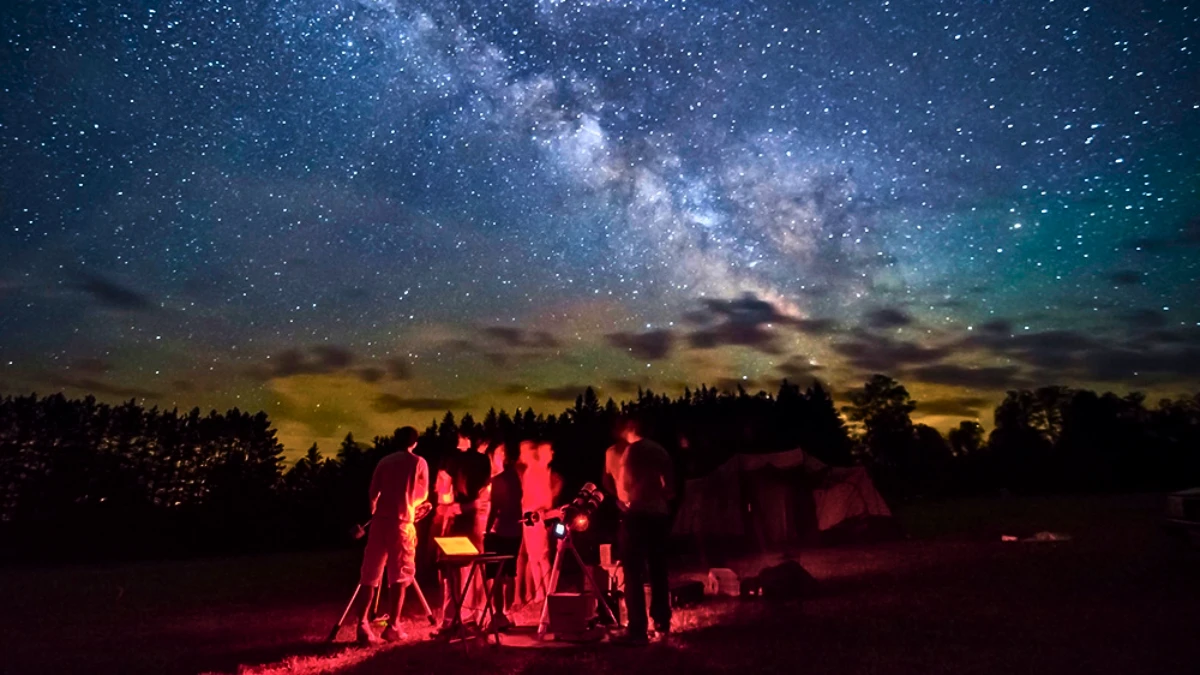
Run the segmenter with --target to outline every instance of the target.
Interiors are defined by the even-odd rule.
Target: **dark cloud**
[[[358,370],[357,374],[360,380],[369,383],[376,383],[382,380],[386,373],[382,368],[374,367],[366,367]]]
[[[149,296],[115,282],[94,274],[86,273],[79,275],[79,279],[72,286],[76,289],[90,294],[99,305],[109,308],[123,311],[142,312],[152,311],[154,306]]]
[[[640,333],[622,332],[609,333],[605,337],[609,344],[617,348],[629,352],[631,356],[644,361],[658,360],[667,357],[674,342],[674,336],[672,332],[664,329]]]
[[[412,375],[412,368],[409,362],[400,358],[389,358],[386,363],[388,375],[393,380],[401,381],[411,379]]]
[[[780,354],[782,350],[777,343],[778,335],[773,329],[762,324],[728,321],[718,325],[695,331],[688,336],[689,345],[697,349],[709,349],[724,346],[745,346],[769,354]]]
[[[393,413],[402,410],[408,410],[422,412],[441,412],[464,407],[466,403],[465,399],[455,398],[417,397],[403,397],[391,394],[379,394],[372,404],[372,409],[380,413]]]
[[[686,337],[691,347],[698,349],[709,349],[724,346],[743,346],[770,354],[778,354],[782,351],[777,342],[780,336],[776,329],[780,327],[790,328],[810,335],[829,335],[837,330],[837,322],[824,318],[795,319],[780,312],[775,305],[748,292],[739,298],[729,299],[703,299],[700,307],[686,313],[683,318],[685,322],[699,327]]]
[[[560,342],[552,335],[545,331],[528,331],[517,327],[499,326],[483,328],[483,334],[490,339],[510,348],[519,349],[527,348],[540,349],[552,349],[561,346]]]
[[[1140,309],[1126,312],[1121,316],[1132,330],[1144,330],[1162,328],[1166,326],[1168,322],[1168,318],[1165,312],[1152,309]]]
[[[353,363],[354,359],[354,354],[348,349],[342,347],[329,345],[319,345],[311,348],[316,357],[321,367],[331,371],[345,369]]]
[[[1108,341],[1079,332],[1062,330],[1033,333],[1020,333],[1012,336],[990,335],[975,335],[963,341],[964,348],[981,349],[1037,368],[1040,380],[1066,379],[1084,381],[1117,381],[1150,384],[1200,376],[1200,332],[1157,329],[1135,334],[1118,342]]]
[[[1197,336],[1194,326],[1190,333],[1186,330],[1161,329],[1148,331],[1138,336],[1134,343],[1145,349],[1153,349],[1159,347],[1170,347],[1189,344],[1195,345]]]
[[[776,367],[776,371],[791,382],[795,383],[814,378],[819,371],[823,370],[822,366],[811,364],[808,359],[800,357],[795,357]]]
[[[612,390],[619,393],[635,393],[639,388],[643,388],[647,385],[645,383],[625,378],[614,378],[607,381],[607,383]]]
[[[1019,378],[1020,368],[1016,366],[968,367],[950,364],[934,364],[910,370],[909,375],[920,381],[951,386],[993,389],[1005,389],[1020,385]]]
[[[574,402],[578,396],[583,394],[589,385],[582,384],[571,384],[558,387],[550,387],[533,392],[534,396],[551,401],[560,402]]]
[[[979,328],[983,333],[994,335],[1008,335],[1012,333],[1013,329],[1013,325],[1011,321],[1003,319],[994,319],[980,325]]]
[[[97,358],[81,358],[73,361],[68,367],[68,369],[94,376],[109,373],[112,369],[112,365],[104,360]]]
[[[926,400],[918,401],[917,406],[917,411],[929,415],[952,416],[970,418],[981,418],[981,411],[990,403],[987,399],[976,397],[957,397]]]
[[[835,343],[833,349],[847,358],[851,365],[863,371],[887,373],[896,372],[910,366],[930,364],[941,360],[953,352],[948,346],[926,347],[916,344],[858,331],[853,340]]]
[[[412,378],[412,369],[407,360],[397,357],[393,357],[385,361],[382,367],[373,365],[360,368],[355,372],[361,381],[372,383],[376,383],[387,379],[395,381],[403,381]]]
[[[837,328],[837,322],[831,319],[819,318],[803,319],[793,320],[792,324],[801,332],[810,335],[828,335],[834,333]]]
[[[980,348],[1009,357],[1040,368],[1056,370],[1072,362],[1081,354],[1100,345],[1096,340],[1079,332],[1064,330],[1056,330],[1029,333],[1024,332],[1008,336],[996,333],[974,335],[963,341],[963,347]]]
[[[870,327],[878,329],[886,329],[907,326],[913,323],[912,317],[906,313],[896,308],[878,308],[867,313],[866,317],[867,323]]]
[[[333,345],[318,345],[306,350],[295,348],[287,349],[269,358],[267,363],[260,366],[255,366],[248,371],[251,376],[264,380],[307,374],[326,374],[348,369],[355,361],[355,354],[347,348]],[[358,374],[361,379],[363,375],[361,370]]]
[[[775,306],[751,293],[746,293],[742,297],[728,300],[711,298],[702,300],[702,308],[689,313],[684,317],[692,322],[704,325],[722,319],[734,323],[746,325],[756,325],[778,323],[789,323],[791,319],[780,313]]]
[[[1191,219],[1179,228],[1172,235],[1157,237],[1144,237],[1127,240],[1123,246],[1129,250],[1154,253],[1172,252],[1181,253],[1186,252],[1187,247],[1200,245],[1200,216]]]
[[[755,395],[764,388],[758,380],[727,377],[725,378],[719,378],[715,383],[715,387],[722,392],[736,392],[739,386],[750,395]]]
[[[130,386],[119,385],[89,377],[77,378],[57,377],[52,380],[54,386],[79,390],[88,394],[115,397],[125,399],[135,398],[142,399],[157,399],[162,397],[161,392]]]
[[[1093,380],[1150,383],[1200,377],[1200,347],[1191,345],[1179,348],[1138,350],[1119,347],[1112,347],[1088,351],[1076,361],[1084,376]]]
[[[1126,270],[1120,270],[1112,273],[1108,275],[1108,279],[1113,283],[1119,286],[1123,286],[1136,285],[1141,283],[1143,279],[1143,275],[1140,271]]]

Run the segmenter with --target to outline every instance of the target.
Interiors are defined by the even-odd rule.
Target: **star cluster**
[[[932,421],[982,417],[1005,388],[1064,383],[1175,393],[1200,381],[1200,312],[1192,300],[1200,266],[1200,7],[1178,2],[946,1],[792,2],[545,0],[506,1],[283,0],[254,6],[217,2],[7,3],[0,11],[0,252],[0,385],[6,393],[61,390],[163,405],[267,409],[291,448],[355,433],[385,433],[402,421],[497,406],[555,409],[589,384],[618,399],[641,386],[670,390],[700,383],[773,387],[780,378],[821,378],[843,391],[871,372],[888,372],[910,386]]]

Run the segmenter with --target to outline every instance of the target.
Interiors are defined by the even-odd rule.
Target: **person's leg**
[[[444,568],[442,573],[443,589],[442,620],[441,624],[444,628],[456,622],[456,597],[461,591],[461,570],[456,567],[452,568]]]
[[[648,522],[651,526],[647,534],[647,558],[651,591],[650,615],[654,622],[656,632],[664,633],[670,630],[671,613],[669,590],[669,576],[667,564],[667,540],[669,533],[669,519],[665,516],[657,516]]]
[[[376,590],[376,586],[371,586],[360,584],[359,595],[363,598],[362,607],[359,620],[360,627],[365,627],[370,625],[370,613]]]
[[[399,539],[399,545],[394,564],[389,565],[389,578],[395,580],[390,589],[391,608],[388,624],[382,635],[383,639],[393,641],[404,639],[406,635],[400,627],[403,606],[407,588],[414,578],[417,540],[415,526],[409,522],[402,526]]]
[[[374,599],[376,588],[380,585],[388,558],[388,528],[382,523],[377,523],[370,531],[360,571],[360,594],[362,598],[362,608],[356,634],[357,640],[365,644],[377,644],[379,639],[370,628],[370,614]]]
[[[464,606],[469,608],[466,619],[482,626],[487,600],[486,584],[484,577],[484,569],[479,569],[470,581],[470,587],[466,591],[466,599]],[[489,507],[488,502],[478,501],[475,506],[475,510],[471,515],[471,530],[470,539],[480,553],[485,550],[484,538]]]
[[[643,530],[643,518],[638,514],[627,513],[622,521],[619,536],[619,541],[622,553],[622,565],[624,572],[624,595],[628,616],[628,633],[632,636],[644,636],[648,628],[648,620],[644,592],[647,545]]]

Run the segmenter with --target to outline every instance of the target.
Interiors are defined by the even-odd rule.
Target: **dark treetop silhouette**
[[[679,468],[679,480],[707,473],[737,451],[773,451],[802,447],[829,464],[864,463],[891,499],[977,493],[1001,488],[1029,492],[1156,490],[1200,482],[1200,394],[1147,407],[1141,394],[1119,395],[1058,387],[1011,391],[995,411],[994,427],[986,441],[979,423],[965,420],[944,439],[936,429],[910,421],[914,404],[905,388],[887,376],[874,375],[862,388],[848,392],[844,414],[862,429],[848,429],[827,390],[818,382],[804,390],[785,381],[776,394],[720,391],[704,386],[675,398],[639,390],[636,400],[601,404],[590,387],[559,415],[490,410],[481,422],[448,412],[421,434],[417,452],[428,459],[434,472],[461,432],[514,444],[525,438],[549,439],[556,449],[554,468],[564,478],[567,495],[586,481],[599,481],[615,423],[621,415],[637,415],[667,448]],[[29,396],[0,398],[0,547],[9,559],[65,559],[154,556],[341,545],[348,525],[366,517],[365,489],[376,462],[391,449],[392,437],[383,436],[363,445],[348,434],[334,457],[325,457],[315,445],[286,472],[279,443],[265,413],[146,410],[132,402],[110,407],[95,400]]]

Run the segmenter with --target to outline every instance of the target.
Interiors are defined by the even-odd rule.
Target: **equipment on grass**
[[[695,605],[703,602],[705,593],[704,583],[700,581],[685,581],[676,584],[670,587],[669,592],[670,602],[672,607],[686,607]]]
[[[357,585],[340,617],[331,630],[327,637],[326,642],[331,643],[336,639],[338,633],[352,609],[363,585]],[[436,624],[436,619],[415,577],[405,586],[413,589],[425,613],[427,620],[431,626]],[[376,603],[385,585],[381,584],[379,588],[375,589],[374,596],[368,602]]]
[[[470,588],[477,570],[483,583],[484,606],[482,620],[492,627],[488,632],[493,633],[497,646],[501,640],[499,631],[494,622],[497,612],[493,602],[492,588],[485,572],[488,565],[502,565],[513,560],[515,556],[479,553],[467,537],[434,538],[443,555],[437,564],[445,571],[457,568],[461,579],[461,568],[467,567],[468,571],[461,585],[454,583],[448,584],[452,597],[453,617],[443,617],[443,630],[438,632],[437,637],[448,639],[464,639],[471,636],[466,624],[462,621],[461,610],[465,600],[466,590]],[[450,551],[465,551],[462,553],[450,553]],[[494,578],[492,584],[496,583]]]
[[[555,608],[572,613],[576,612],[583,600],[556,600],[552,602],[551,597],[566,595],[556,593],[563,561],[568,550],[579,567],[584,580],[585,591],[582,595],[594,594],[592,606],[599,606],[602,610],[601,618],[606,619],[608,625],[615,626],[618,621],[609,606],[605,590],[599,585],[572,542],[571,529],[564,526],[563,533],[558,541],[557,552],[552,569],[537,631],[537,638],[543,641],[550,630],[552,609]],[[556,618],[554,624],[559,625],[565,622],[569,626],[577,625],[576,621],[571,617]],[[586,634],[561,635],[554,632],[555,638],[566,639],[592,637]]]

